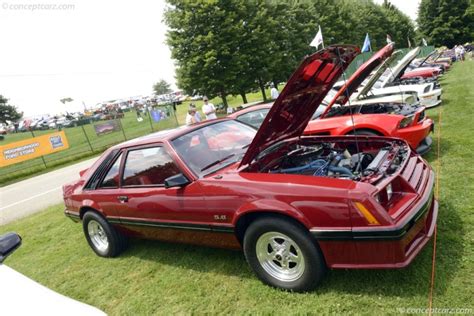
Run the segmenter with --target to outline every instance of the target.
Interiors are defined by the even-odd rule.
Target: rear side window
[[[181,172],[172,159],[163,147],[152,147],[150,148],[138,149],[129,151],[126,159],[123,177],[123,186],[129,186],[163,185],[166,178],[167,178]]]
[[[111,167],[108,171],[102,182],[99,186],[101,188],[118,188],[119,184],[119,179],[120,165],[122,154],[119,155],[119,156]]]
[[[254,111],[243,114],[237,117],[238,120],[245,123],[250,125],[256,128],[259,128],[263,122],[266,116],[269,111],[269,109],[262,109],[260,110]]]

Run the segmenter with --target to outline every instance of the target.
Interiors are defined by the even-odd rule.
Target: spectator
[[[196,118],[196,112],[197,112],[195,108],[190,107],[186,116],[186,125],[191,125],[197,123]]]
[[[456,58],[456,62],[457,61],[461,60],[461,50],[460,45],[455,45],[454,49]]]
[[[463,45],[460,45],[460,55],[461,61],[464,61],[465,59],[465,49]]]
[[[217,118],[216,114],[216,110],[215,106],[211,103],[208,102],[208,97],[204,95],[203,100],[204,104],[202,108],[202,110],[206,117],[206,120],[216,119]]]
[[[195,118],[196,122],[201,122],[202,120],[200,113],[198,112],[195,104],[193,103],[191,103],[190,106],[190,108],[195,110]]]
[[[276,99],[278,98],[279,94],[278,90],[275,87],[273,83],[270,85],[271,89],[271,99],[275,100]]]

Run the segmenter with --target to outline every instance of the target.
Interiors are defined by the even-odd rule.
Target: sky
[[[420,0],[390,0],[390,2],[407,15],[414,21],[416,20],[417,16],[418,7],[420,2]],[[384,0],[375,0],[374,2],[378,4],[382,4]]]
[[[86,0],[0,0],[0,94],[10,99],[9,103],[16,106],[24,113],[25,117],[57,114],[83,110],[83,103],[88,108],[105,101],[128,98],[141,95],[146,96],[151,94],[153,84],[162,79],[172,84],[172,88],[176,88],[174,66],[170,51],[165,42],[166,26],[162,20],[166,5],[164,0],[154,1],[137,0],[133,1],[111,0],[92,1]],[[395,0],[391,2],[415,20],[419,0]],[[59,100],[66,97],[73,98],[73,102],[64,105]],[[384,0],[376,0],[379,4]]]

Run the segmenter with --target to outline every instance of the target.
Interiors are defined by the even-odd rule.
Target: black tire
[[[361,129],[362,130],[357,130],[347,133],[347,135],[355,135],[372,136],[379,136],[381,135],[375,132],[374,131]]]
[[[245,256],[249,264],[260,280],[264,283],[271,286],[286,290],[298,292],[304,292],[314,289],[320,282],[324,276],[326,271],[326,265],[322,254],[316,242],[305,228],[289,220],[279,217],[270,216],[260,218],[251,223],[245,233],[243,243]],[[291,239],[296,245],[291,252],[301,252],[304,264],[302,272],[290,280],[283,280],[273,275],[269,272],[269,265],[278,268],[278,260],[269,260],[262,264],[259,259],[258,256],[267,256],[269,251],[274,252],[270,245],[266,250],[267,254],[263,255],[261,245],[265,245],[266,236],[272,236],[273,233],[280,234]],[[260,250],[260,254],[257,255],[257,246]],[[296,269],[296,265],[292,268],[288,265],[292,269]]]
[[[87,241],[89,245],[93,250],[96,254],[102,257],[116,257],[125,249],[126,245],[126,240],[125,236],[118,231],[111,225],[109,224],[107,220],[97,213],[92,211],[89,211],[84,214],[82,221],[83,225],[83,230]],[[106,236],[107,246],[101,247],[96,245],[104,242],[104,238],[95,239],[95,241],[92,240],[93,238],[89,232],[89,224],[92,227],[96,226],[96,227],[100,226],[102,230],[100,231]]]

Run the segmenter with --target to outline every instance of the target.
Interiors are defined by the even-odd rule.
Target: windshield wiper
[[[207,165],[200,170],[202,172],[216,165],[221,163],[226,160],[236,155],[233,153],[219,160],[217,160]]]

